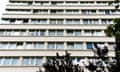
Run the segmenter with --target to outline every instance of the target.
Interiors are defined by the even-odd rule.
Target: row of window
[[[21,60],[20,57],[0,57],[0,66],[21,66],[19,65],[24,66],[38,66],[43,64],[43,57],[38,57],[40,56],[36,57],[38,56],[33,56],[29,57],[21,57]],[[72,60],[73,64],[78,64],[83,65],[80,63],[83,63],[84,58],[86,61],[86,59],[90,61],[91,62],[97,61],[100,59],[98,58],[99,59],[90,57],[89,58],[77,57],[72,57]],[[47,61],[49,64],[53,64],[53,58],[55,57],[46,57],[47,59]],[[115,60],[115,62],[117,61],[113,58],[112,57],[110,61],[114,62]],[[59,61],[58,60],[58,62],[59,62]]]
[[[53,10],[41,9],[42,10],[38,9],[31,10],[29,9],[6,9],[7,13],[20,14],[103,14],[107,15],[114,14],[120,14],[120,10],[108,10],[110,9],[106,10],[85,10],[71,9],[66,10],[60,9],[51,9]]]
[[[11,30],[7,29],[9,30],[0,29],[0,36],[105,36],[106,35],[104,31],[100,30],[84,30],[82,31],[78,29],[79,30],[41,30],[37,29],[31,30],[16,30],[12,29],[14,30],[10,29]]]
[[[0,57],[0,67],[1,65],[4,66],[13,66],[20,65],[21,64],[20,59],[19,57]],[[23,57],[22,60],[22,65],[41,65],[42,63],[42,58],[40,57]]]
[[[35,24],[113,24],[113,19],[81,19],[83,20],[77,19],[64,19],[66,20],[62,19],[48,19],[50,20],[46,19],[2,19],[1,24],[10,24],[8,23],[13,24],[26,24],[24,23],[28,24],[26,23]]]
[[[10,1],[10,4],[15,5],[89,5],[87,4],[92,5],[108,5],[110,1]],[[116,3],[113,3],[114,6]]]
[[[94,42],[88,42],[84,43],[80,42],[65,42],[67,43],[61,42],[45,42],[47,43],[43,42],[1,42],[0,45],[0,49],[45,49],[47,46],[47,49],[65,49],[66,46],[68,50],[69,49],[81,49],[79,50],[84,49],[93,49],[94,47]],[[114,43],[108,43],[110,48],[114,48]],[[104,46],[105,43],[98,43],[102,46]]]

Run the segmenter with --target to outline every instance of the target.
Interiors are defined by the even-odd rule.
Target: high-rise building
[[[114,6],[115,4],[109,6],[108,3],[114,0],[9,0],[9,4],[7,4],[6,11],[2,16],[0,27],[0,72],[36,72],[39,68],[41,64],[45,62],[48,58],[55,57],[57,51],[58,53],[59,51],[60,55],[63,55],[65,50],[69,50],[67,51],[70,52],[73,59],[77,59],[78,63],[82,58],[88,57],[89,58],[93,58],[94,54],[93,50],[94,46],[95,45],[92,44],[97,43],[102,47],[107,44],[109,51],[108,56],[111,58],[115,56],[114,51],[115,41],[114,37],[107,37],[105,31],[105,30],[109,24],[113,24],[113,19],[115,18],[119,18],[120,16],[120,10],[115,10]]]

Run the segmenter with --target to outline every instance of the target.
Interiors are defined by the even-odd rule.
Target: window
[[[11,36],[12,31],[10,30],[6,30],[5,35],[7,36]]]
[[[23,49],[23,43],[21,42],[4,42],[6,43],[1,43],[0,46],[1,49]]]
[[[9,43],[9,47],[7,48],[11,49],[15,49],[16,47],[16,43]]]
[[[76,30],[74,31],[75,35],[76,36],[81,36],[81,31],[80,30]]]
[[[33,9],[33,14],[48,14],[48,10],[41,10],[35,9],[34,11]]]
[[[23,57],[23,61],[22,64],[25,65],[41,65],[42,63],[42,58],[40,57]]]
[[[8,49],[8,43],[1,43],[1,48],[4,49]]]
[[[37,34],[39,36],[45,36],[45,30],[39,30]]]
[[[63,36],[63,30],[57,30],[57,35],[55,36]]]
[[[35,43],[35,48],[39,49],[43,49],[44,47],[44,43],[40,42],[36,42],[38,43]]]
[[[111,14],[117,14],[116,10],[111,10]]]
[[[106,1],[97,1],[96,3],[99,5],[108,5],[108,2]]]
[[[75,43],[75,44],[74,48],[77,49],[82,49],[82,43]]]
[[[3,34],[1,35],[8,36],[25,36],[25,30],[2,30],[5,32],[0,32]]]
[[[49,5],[49,2],[47,1],[35,1],[35,5]]]
[[[93,36],[93,31],[91,30],[85,30],[85,36]]]
[[[36,36],[37,35],[37,31],[35,30],[30,30],[29,33],[30,36]]]
[[[55,30],[50,30],[49,32],[49,36],[55,36]]]
[[[47,24],[47,20],[45,19],[41,19],[40,22],[40,24]]]
[[[87,43],[87,49],[93,49],[93,43]]]
[[[42,61],[43,60],[39,57],[37,57],[36,60],[35,65],[41,65]]]
[[[32,19],[31,22],[33,24],[47,24],[47,20],[45,19]]]
[[[31,42],[27,42],[26,44],[26,48],[29,49],[33,49],[34,47],[33,43]]]
[[[80,20],[78,19],[67,19],[66,22],[66,24],[80,24]]]
[[[45,36],[45,30],[29,30],[29,36]]]
[[[35,57],[29,57],[31,58],[30,61],[30,65],[35,65],[35,59],[36,61]]]
[[[81,36],[81,31],[79,30],[67,30],[67,36]]]
[[[64,48],[64,44],[62,43],[56,43],[56,49],[63,49]]]
[[[96,10],[82,10],[82,14],[96,14]]]
[[[66,1],[66,5],[78,5],[78,2],[76,1]]]
[[[120,10],[117,10],[117,14],[120,14]]]
[[[49,30],[49,36],[63,36],[63,30]]]
[[[27,58],[23,58],[23,65],[29,65],[29,58],[25,57]]]
[[[63,14],[64,10],[51,10],[51,12],[50,10],[51,14]]]
[[[94,36],[104,36],[104,35],[101,31],[97,30],[94,32]]]
[[[111,10],[99,10],[99,13],[102,14],[108,15],[111,14],[110,11]]]
[[[13,36],[20,36],[20,31],[17,30],[13,32]]]
[[[74,43],[67,43],[67,48],[70,49],[74,49]]]
[[[60,1],[53,1],[52,0],[51,5],[63,5],[64,2]]]
[[[105,14],[108,15],[110,14],[110,11],[109,10],[105,10]]]
[[[10,66],[11,65],[12,66],[20,64],[19,63],[19,58],[17,57],[1,57],[0,60],[0,65],[5,66]]]
[[[70,49],[82,49],[82,43],[78,42],[73,43],[75,42],[68,42],[67,44],[67,48]]]
[[[83,24],[99,24],[99,23],[98,19],[83,19]]]
[[[1,24],[9,24],[10,22],[10,20],[8,19],[2,19],[1,22]]]
[[[101,22],[103,24],[113,24],[113,20],[111,19],[102,19]]]
[[[30,21],[27,19],[23,19],[23,23],[28,23]]]
[[[5,31],[4,30],[0,30],[0,36],[3,36]]]
[[[3,64],[4,65],[10,65],[11,61],[11,59],[9,58],[5,58]]]
[[[23,49],[23,42],[17,42],[16,47],[18,49]]]
[[[73,30],[67,30],[67,36],[73,36],[73,32],[74,34]]]
[[[51,19],[50,22],[50,24],[63,24],[64,20],[62,19]]]
[[[18,65],[19,63],[19,58],[13,58],[11,64],[14,65]]]
[[[66,10],[66,14],[79,14],[79,10]]]
[[[55,43],[48,43],[48,49],[55,49]]]
[[[2,58],[0,58],[0,65],[2,65]]]
[[[55,43],[53,42],[49,42],[48,45],[48,49],[64,49],[64,43],[60,42]]]

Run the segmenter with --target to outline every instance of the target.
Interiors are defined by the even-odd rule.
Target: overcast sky
[[[2,13],[6,12],[5,11],[6,5],[7,4],[9,0],[0,0],[0,19],[2,15]]]

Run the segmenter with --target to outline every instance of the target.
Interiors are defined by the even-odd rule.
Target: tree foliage
[[[109,5],[113,5],[111,4],[116,3],[115,8],[116,9],[120,8],[119,7],[119,4],[120,0],[113,0],[115,1],[111,1],[110,0]]]
[[[115,18],[114,20],[114,24],[110,24],[105,31],[108,37],[109,36],[111,36],[109,37],[114,36],[118,33],[120,33],[120,18]]]

